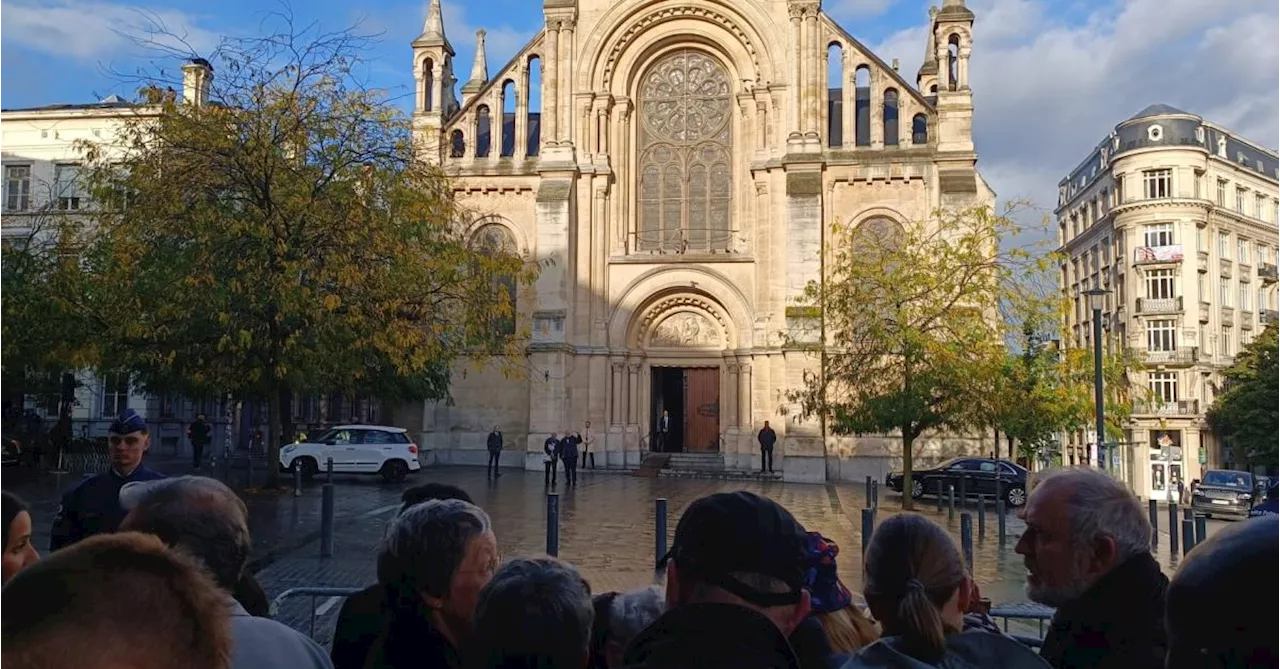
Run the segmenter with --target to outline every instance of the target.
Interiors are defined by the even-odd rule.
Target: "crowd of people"
[[[141,453],[128,471],[117,471],[119,522],[100,517],[42,559],[30,543],[32,518],[16,497],[3,495],[4,548],[0,662],[5,668],[332,667],[339,669],[836,669],[912,669],[952,667],[1171,669],[1276,667],[1279,614],[1270,605],[1252,606],[1253,596],[1279,586],[1277,551],[1280,527],[1274,518],[1252,519],[1221,530],[1188,554],[1170,582],[1150,554],[1151,528],[1141,507],[1120,483],[1094,468],[1047,471],[1030,495],[1016,552],[1025,559],[1028,597],[1057,609],[1040,652],[1001,632],[950,534],[925,516],[905,512],[882,519],[863,556],[863,606],[836,575],[839,547],[772,500],[746,491],[714,493],[690,503],[678,522],[671,549],[657,565],[661,585],[598,594],[572,564],[550,557],[504,558],[489,515],[457,487],[433,483],[408,490],[376,554],[376,583],[346,599],[339,613],[330,654],[304,635],[265,616],[265,596],[245,570],[252,543],[245,504],[225,484],[205,477],[133,478]],[[113,427],[113,446],[123,451],[138,447],[138,422],[128,419]]]

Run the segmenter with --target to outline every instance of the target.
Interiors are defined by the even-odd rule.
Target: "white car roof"
[[[354,430],[375,430],[396,433],[403,433],[408,431],[404,428],[389,426],[354,424],[347,425],[337,425],[326,429],[329,430],[339,430],[343,429]]]

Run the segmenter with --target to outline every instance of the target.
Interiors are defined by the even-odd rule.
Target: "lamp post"
[[[1101,288],[1095,288],[1083,292],[1088,298],[1093,317],[1094,363],[1094,379],[1096,427],[1095,442],[1098,450],[1099,464],[1101,468],[1106,469],[1105,425],[1104,416],[1103,381],[1102,340],[1103,335],[1102,314],[1105,296],[1111,291]]]

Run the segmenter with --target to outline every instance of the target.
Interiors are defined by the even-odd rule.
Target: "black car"
[[[967,457],[950,459],[934,467],[913,471],[911,498],[920,498],[925,495],[937,495],[940,481],[944,491],[948,485],[954,486],[958,497],[961,489],[961,478],[965,478],[965,491],[967,495],[995,496],[998,477],[1001,495],[1011,507],[1019,507],[1026,503],[1028,470],[1014,463],[999,459]],[[893,491],[902,492],[903,473],[891,472],[886,475],[885,484]]]
[[[1247,472],[1228,470],[1207,470],[1192,493],[1192,507],[1194,511],[1203,513],[1208,517],[1215,515],[1226,515],[1238,517],[1247,517],[1259,497],[1259,491],[1253,475]]]

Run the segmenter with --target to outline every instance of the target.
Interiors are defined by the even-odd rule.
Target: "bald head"
[[[121,530],[142,532],[155,535],[170,547],[179,547],[205,564],[220,587],[232,591],[240,578],[251,549],[246,507],[241,499],[221,482],[209,478],[188,476],[163,480],[121,490],[121,503],[130,511],[121,525]]]
[[[1184,560],[1171,582],[1167,592],[1166,623],[1169,636],[1167,669],[1197,669],[1213,667],[1275,667],[1279,658],[1276,630],[1280,625],[1280,617],[1273,603],[1249,604],[1254,597],[1270,598],[1280,587],[1280,559],[1276,550],[1280,542],[1280,525],[1275,518],[1257,518],[1225,528],[1195,548]]]

